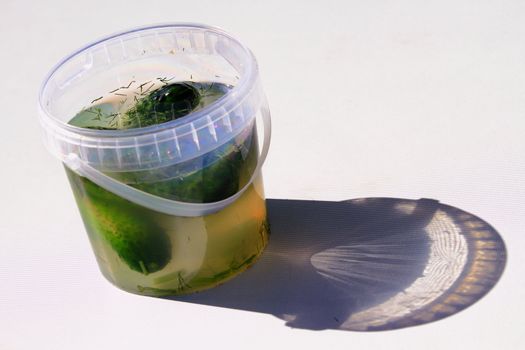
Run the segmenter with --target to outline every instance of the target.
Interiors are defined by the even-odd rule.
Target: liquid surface
[[[160,124],[178,119],[190,113],[201,109],[222,97],[232,86],[214,82],[191,82],[193,81],[171,83],[165,78],[159,78],[140,84],[132,80],[128,85],[113,90],[105,96],[100,97],[92,101],[91,105],[85,108],[69,121],[69,124],[84,128],[104,130],[120,130],[137,128]]]
[[[192,218],[167,215],[141,207],[117,196],[66,168],[67,173],[101,270],[112,283],[130,292],[151,295],[181,294],[212,287],[239,273],[253,263],[265,247],[269,235],[262,183],[260,176],[236,202],[214,214]],[[147,178],[137,172],[119,173],[117,179],[144,191],[166,198],[190,202],[211,202],[227,198],[238,191],[250,179],[257,162],[258,149],[255,125],[250,125],[230,142],[188,164],[183,163],[149,172]],[[69,123],[83,128],[118,130],[159,124],[180,118],[217,100],[232,87],[217,83],[180,82],[171,84],[167,80],[153,84],[136,84],[134,90],[131,84],[93,102],[92,106],[80,111]]]

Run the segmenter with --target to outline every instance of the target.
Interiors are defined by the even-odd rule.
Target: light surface
[[[186,348],[269,349],[281,346],[302,349],[517,349],[524,348],[525,277],[525,65],[525,4],[521,1],[243,1],[98,1],[3,1],[0,15],[1,53],[0,79],[4,129],[0,138],[3,192],[0,231],[0,349],[129,349]],[[140,25],[171,21],[200,22],[223,27],[248,45],[257,57],[273,117],[273,144],[264,170],[267,198],[337,201],[363,197],[432,198],[474,214],[491,224],[505,240],[509,262],[500,281],[488,295],[462,312],[433,323],[386,332],[313,331],[288,328],[281,319],[265,314],[136,296],[115,289],[100,275],[61,165],[43,149],[36,114],[36,101],[39,84],[51,66],[71,51],[103,35]]]

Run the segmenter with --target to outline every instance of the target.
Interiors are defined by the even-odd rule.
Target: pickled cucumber
[[[171,243],[168,235],[157,225],[153,219],[144,215],[140,207],[105,190],[88,180],[77,176],[66,167],[66,171],[76,193],[82,191],[84,195],[77,199],[78,203],[87,225],[95,232],[99,233],[111,246],[121,259],[133,270],[146,275],[158,271],[167,265],[171,258]]]

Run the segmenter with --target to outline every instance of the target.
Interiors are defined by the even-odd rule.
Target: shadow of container
[[[284,320],[289,327],[318,330],[335,329],[354,331],[370,331],[395,329],[427,323],[452,315],[471,305],[482,297],[496,284],[504,269],[506,258],[505,246],[500,236],[490,225],[473,215],[430,199],[411,200],[388,198],[367,198],[340,202],[267,199],[268,212],[272,235],[265,253],[253,268],[222,286],[196,294],[171,298],[180,301],[272,314]]]

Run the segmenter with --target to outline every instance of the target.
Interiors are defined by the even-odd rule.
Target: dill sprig
[[[169,78],[169,79],[166,77],[158,77],[157,80],[158,80],[162,83],[166,85],[168,85],[170,81],[174,79],[174,77]]]

